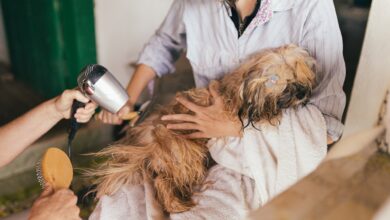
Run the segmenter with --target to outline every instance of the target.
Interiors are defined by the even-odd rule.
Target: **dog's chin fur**
[[[184,138],[182,134],[187,134],[192,131],[173,131],[166,128],[166,122],[160,121],[161,115],[172,114],[195,114],[175,100],[166,106],[161,108],[136,127],[129,129],[126,136],[118,143],[97,153],[96,156],[106,158],[105,162],[101,163],[99,167],[88,174],[97,177],[97,196],[110,195],[114,193],[122,186],[126,184],[138,184],[144,181],[145,177],[151,179],[156,192],[156,197],[165,211],[171,213],[187,211],[196,204],[191,198],[194,192],[194,187],[202,185],[207,171],[208,151],[206,144],[209,139],[202,139],[192,140]],[[240,118],[244,127],[258,123],[270,123],[277,126],[283,109],[294,107],[305,103],[309,99],[314,82],[314,71],[315,61],[306,51],[294,45],[287,45],[279,48],[265,50],[253,56],[232,73],[227,75],[218,81],[218,91],[224,102],[226,115],[233,119]],[[202,106],[211,106],[213,98],[207,89],[193,89],[176,94]],[[277,81],[269,80],[277,75]]]

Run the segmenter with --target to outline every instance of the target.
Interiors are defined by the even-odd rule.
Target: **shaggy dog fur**
[[[92,173],[97,179],[97,196],[110,195],[116,192],[124,184],[137,184],[143,182],[145,175],[152,180],[156,193],[156,197],[165,211],[169,213],[182,212],[188,210],[196,204],[191,198],[194,192],[194,187],[202,184],[207,171],[208,151],[206,144],[209,139],[185,139],[182,134],[187,134],[192,131],[173,131],[166,128],[166,122],[160,120],[162,115],[171,114],[195,114],[175,100],[168,105],[160,108],[139,125],[129,129],[126,136],[118,143],[96,154],[108,158]],[[254,55],[241,65],[238,69],[218,80],[218,91],[223,101],[227,117],[240,119],[244,127],[258,123],[269,123],[277,125],[284,109],[297,106],[306,103],[310,95],[314,82],[314,71],[315,61],[306,51],[294,45],[287,45],[273,49],[268,49]],[[209,106],[213,103],[213,99],[207,88],[196,88],[188,91],[180,92],[176,95],[185,98],[201,106]]]

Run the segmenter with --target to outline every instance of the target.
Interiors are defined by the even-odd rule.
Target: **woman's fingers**
[[[212,96],[213,97],[215,102],[214,103],[214,104],[218,104],[222,103],[222,99],[218,92],[219,85],[218,82],[214,81],[212,81],[209,86],[209,91]]]
[[[195,139],[206,138],[210,138],[203,132],[196,132],[186,135],[184,135],[185,138],[190,139]]]
[[[175,121],[181,123],[174,124],[172,123],[167,125],[167,128],[173,130],[191,130],[196,131],[190,134],[184,136],[191,139],[208,138],[214,137],[235,136],[239,136],[240,132],[241,124],[236,122],[227,116],[223,109],[223,101],[218,92],[217,86],[214,82],[213,86],[210,86],[210,92],[214,99],[214,104],[208,107],[199,106],[193,103],[182,97],[177,97],[177,101],[182,104],[187,108],[195,113],[195,115],[183,114],[178,114],[166,115],[160,118],[165,121]]]
[[[176,124],[168,124],[167,127],[168,129],[175,130],[199,130],[199,125],[192,123],[180,123]]]
[[[104,117],[103,111],[102,111],[98,113],[97,118],[101,121],[103,121],[103,115]]]
[[[89,98],[88,98],[81,93],[80,91],[76,90],[69,90],[71,91],[70,94],[73,98],[74,99],[75,99],[80,102],[85,103],[87,103],[89,100]]]
[[[97,108],[97,104],[93,102],[89,102],[89,104],[88,102],[84,108],[87,110],[93,110],[91,109],[95,110]]]
[[[80,108],[76,110],[76,114],[93,114],[95,112],[96,106],[94,104],[90,103],[88,103],[84,108]]]
[[[122,121],[119,117],[119,116],[112,114],[110,116],[111,125],[112,124],[118,125],[122,123]]]
[[[46,183],[43,191],[40,196],[40,198],[46,197],[50,195],[54,192],[53,188],[49,185],[47,184]]]
[[[84,123],[88,122],[95,112],[95,110],[97,106],[96,104],[91,102],[92,103],[88,103],[84,108],[78,108],[75,114],[75,118],[77,119],[77,122]]]
[[[123,108],[122,107],[118,113],[118,116],[120,117],[124,117],[122,116],[126,115],[132,111],[133,107],[128,105],[125,105]]]
[[[86,123],[90,120],[91,116],[77,116],[76,119],[77,122],[80,123]]]
[[[100,120],[104,123],[109,124],[121,124],[122,122],[122,121],[118,116],[107,111],[104,110],[99,113],[98,118]]]
[[[162,120],[167,121],[180,121],[193,122],[197,122],[197,118],[195,116],[187,114],[174,114],[172,115],[166,115],[161,118]]]
[[[197,105],[193,103],[182,97],[177,97],[176,100],[180,103],[186,107],[190,110],[196,113],[201,112],[203,108],[203,107]]]

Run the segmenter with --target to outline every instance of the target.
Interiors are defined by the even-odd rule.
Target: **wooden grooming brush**
[[[73,168],[71,162],[69,158],[65,152],[58,148],[48,148],[45,152],[41,159],[37,164],[36,168],[36,172],[38,180],[43,189],[46,185],[50,185],[55,191],[61,189],[70,187],[73,177]]]
[[[136,111],[132,111],[134,112],[129,112],[129,113],[121,117],[122,120],[128,120],[130,121],[134,119],[139,116],[140,113]]]

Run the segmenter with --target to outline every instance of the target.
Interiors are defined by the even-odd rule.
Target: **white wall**
[[[365,38],[359,64],[354,84],[350,105],[348,111],[344,136],[372,127],[377,122],[379,110],[387,88],[390,88],[390,45],[389,41],[390,37],[390,15],[389,11],[390,5],[390,0],[373,0],[367,26]]]
[[[120,81],[123,85],[127,85],[133,71],[129,64],[136,61],[139,53],[143,46],[148,40],[159,26],[163,20],[173,0],[95,0],[95,20],[98,60],[98,63],[107,67]]]
[[[9,64],[9,58],[7,45],[5,33],[3,19],[2,7],[0,7],[0,62],[5,62],[3,63]]]

